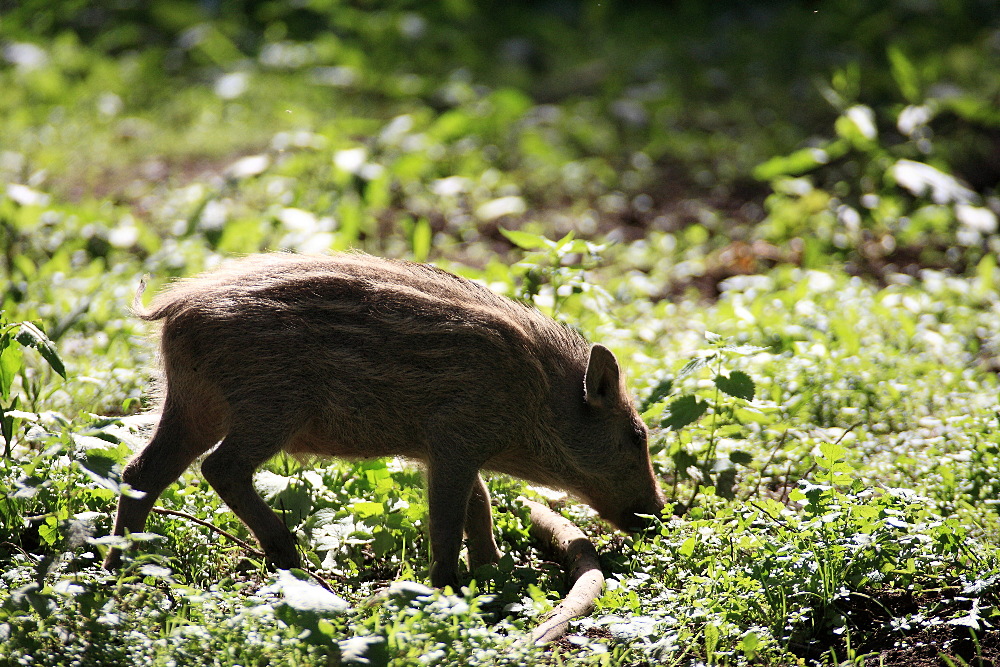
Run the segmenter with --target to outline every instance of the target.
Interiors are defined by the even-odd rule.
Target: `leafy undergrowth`
[[[644,282],[628,276],[597,281],[615,296],[610,307],[594,310],[608,295],[581,291],[555,303],[537,294],[538,303],[583,324],[588,334],[611,345],[628,367],[653,432],[654,465],[678,512],[651,535],[627,537],[606,528],[584,505],[565,506],[596,538],[610,584],[594,615],[578,622],[571,637],[548,652],[525,644],[531,625],[564,592],[560,571],[534,550],[516,496],[533,492],[506,478],[492,479],[499,539],[507,556],[497,569],[477,572],[475,588],[451,596],[426,588],[425,508],[419,471],[395,462],[303,465],[281,457],[257,474],[257,487],[299,535],[309,564],[333,585],[335,595],[289,573],[270,573],[237,546],[182,517],[154,515],[121,576],[100,571],[117,490],[117,471],[150,424],[148,416],[70,416],[79,397],[71,392],[80,359],[67,358],[68,380],[61,381],[29,346],[19,351],[20,374],[10,385],[26,402],[6,414],[16,420],[11,455],[2,460],[5,584],[0,631],[7,655],[52,664],[127,662],[131,664],[313,664],[365,656],[376,664],[604,664],[841,662],[874,653],[888,665],[948,655],[958,664],[991,658],[998,612],[997,489],[1000,443],[996,377],[983,369],[983,341],[997,314],[996,273],[967,279],[927,272],[919,283],[902,278],[882,289],[837,273],[781,269],[764,276],[730,280],[714,305],[639,299]],[[249,540],[247,532],[194,470],[165,492],[159,506],[196,516]],[[139,391],[145,377],[136,371],[124,396]],[[538,270],[538,257],[511,273]],[[35,396],[24,390],[34,382],[45,388]]]
[[[695,2],[607,13],[598,2],[523,18],[458,2],[374,7],[245,3],[209,21],[192,7],[118,13],[85,3],[26,2],[5,16],[0,74],[0,268],[0,436],[0,656],[9,664],[85,665],[550,664],[785,664],[984,665],[999,663],[1000,333],[996,166],[998,70],[994,3],[893,3],[861,11],[846,2],[828,2],[818,14],[797,5],[710,10]],[[193,467],[160,500],[145,533],[135,535],[121,574],[102,571],[122,465],[154,424],[155,345],[127,309],[144,273],[154,289],[238,254],[263,250],[322,252],[348,248],[435,262],[533,304],[615,350],[652,432],[653,465],[673,508],[650,534],[625,537],[600,522],[588,508],[500,476],[490,479],[503,562],[465,577],[476,584],[452,594],[427,589],[426,509],[420,472],[403,462],[272,461],[255,477],[258,488],[298,535],[308,567],[331,584],[333,594],[298,572],[271,572],[237,544],[183,514],[251,539]],[[531,545],[518,495],[547,495],[594,537],[609,584],[595,611],[553,648],[529,646],[530,629],[564,592],[561,572]],[[497,37],[480,44],[483,24],[496,28]]]

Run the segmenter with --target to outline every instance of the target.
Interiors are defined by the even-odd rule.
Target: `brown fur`
[[[121,496],[114,534],[141,531],[155,498],[198,457],[222,441],[202,464],[203,473],[229,507],[251,528],[272,564],[285,569],[300,564],[292,535],[253,489],[252,476],[257,467],[280,451],[352,458],[400,455],[427,463],[433,585],[455,585],[463,526],[468,537],[471,567],[498,560],[488,494],[478,471],[494,470],[575,493],[615,525],[629,530],[640,523],[636,513],[658,514],[665,504],[649,463],[645,428],[628,399],[615,356],[536,311],[434,267],[355,254],[322,257],[270,254],[244,258],[216,271],[179,282],[156,297],[142,319],[163,321],[161,344],[166,383],[162,417],[150,444],[126,467],[122,480],[147,494],[141,499]],[[114,568],[121,555],[113,550],[105,564]]]

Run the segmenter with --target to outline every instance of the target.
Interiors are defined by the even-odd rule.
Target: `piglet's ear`
[[[585,380],[585,388],[584,398],[586,403],[593,407],[606,407],[621,401],[621,373],[615,357],[609,349],[599,344],[592,345]]]

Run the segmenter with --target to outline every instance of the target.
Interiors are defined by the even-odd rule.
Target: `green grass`
[[[845,3],[831,2],[816,16],[799,5],[713,10],[682,1],[670,11],[579,3],[566,16],[543,9],[523,15],[469,4],[294,7],[246,2],[206,22],[194,5],[106,14],[99,30],[69,2],[10,11],[0,31],[7,55],[0,68],[0,401],[3,453],[0,463],[0,655],[10,664],[289,664],[830,664],[950,659],[955,665],[997,658],[1000,437],[996,173],[983,146],[995,145],[998,53],[990,37],[999,17],[989,3],[946,3],[936,11],[900,2],[859,14]],[[650,536],[622,536],[575,502],[562,507],[597,543],[609,584],[593,615],[574,624],[572,638],[545,650],[525,643],[535,622],[565,593],[562,575],[530,539],[518,495],[538,493],[511,478],[490,479],[504,560],[453,595],[425,588],[429,556],[421,475],[401,462],[272,461],[257,475],[257,486],[298,535],[308,564],[330,582],[336,595],[264,565],[219,534],[176,515],[153,514],[120,575],[101,571],[123,462],[148,436],[156,357],[151,329],[128,314],[143,275],[152,289],[238,254],[261,250],[326,251],[349,248],[432,261],[534,305],[615,350],[651,431],[654,467],[674,510]],[[193,467],[157,503],[251,539]],[[919,175],[945,189],[920,189]]]

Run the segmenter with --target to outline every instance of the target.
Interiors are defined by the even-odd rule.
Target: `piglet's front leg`
[[[432,585],[439,588],[451,586],[453,590],[458,590],[458,564],[467,512],[474,487],[479,479],[477,469],[432,461],[428,470],[428,497],[432,561],[430,575]]]

